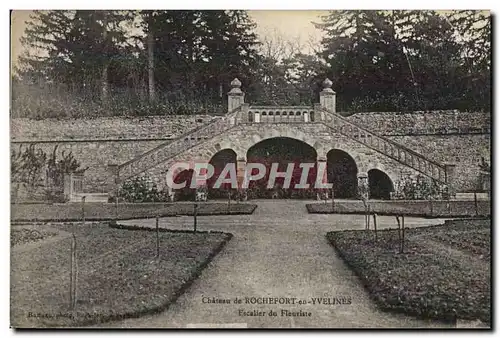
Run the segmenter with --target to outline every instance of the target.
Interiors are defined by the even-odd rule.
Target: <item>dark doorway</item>
[[[234,150],[230,149],[224,149],[219,151],[210,159],[209,163],[214,166],[214,173],[212,177],[207,181],[208,189],[208,195],[209,199],[222,199],[220,198],[228,199],[228,193],[231,192],[232,188],[230,183],[223,184],[218,188],[214,189],[213,187],[223,170],[227,164],[232,163],[236,166],[237,156]],[[225,178],[230,178],[227,174]]]
[[[368,171],[368,176],[370,199],[381,199],[386,200],[390,199],[390,194],[394,189],[393,184],[388,175],[381,171],[376,169],[371,169],[373,170]]]
[[[347,153],[337,149],[333,149],[328,152],[327,157],[327,172],[328,182],[333,183],[335,198],[356,198],[357,194],[357,174],[358,170],[354,159]]]
[[[296,139],[285,137],[277,137],[267,139],[257,143],[248,150],[247,155],[247,163],[261,163],[265,165],[266,169],[266,173],[265,177],[257,181],[251,181],[249,187],[249,197],[254,198],[311,198],[314,194],[314,186],[316,175],[316,166],[310,169],[307,181],[311,188],[309,189],[296,189],[295,185],[299,183],[302,173],[302,169],[299,163],[312,163],[316,164],[317,156],[316,150],[311,146],[304,142]],[[284,186],[285,178],[277,178],[271,190],[267,188],[272,163],[278,163],[278,172],[285,172],[289,163],[294,163],[294,170],[289,188]]]

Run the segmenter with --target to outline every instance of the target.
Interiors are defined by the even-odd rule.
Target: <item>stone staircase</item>
[[[121,182],[138,175],[152,167],[169,159],[181,153],[231,129],[237,125],[237,116],[240,111],[239,107],[232,112],[220,117],[218,117],[209,123],[199,127],[184,134],[172,141],[161,145],[129,161],[118,166],[117,171],[119,181]]]
[[[236,78],[231,84],[233,88],[228,97],[228,104],[230,112],[223,116],[217,118],[211,122],[184,134],[172,141],[161,145],[129,161],[118,166],[116,173],[117,183],[122,182],[178,155],[234,128],[246,124],[301,123],[322,123],[331,130],[357,142],[414,170],[440,183],[448,184],[450,179],[445,166],[422,155],[400,144],[382,136],[376,134],[335,112],[335,94],[329,87],[332,83],[325,80],[324,84],[325,88],[320,94],[320,104],[313,107],[252,107],[243,102],[244,95],[239,88],[241,84]],[[277,114],[272,120],[264,118],[264,110],[272,111]]]
[[[322,112],[322,122],[334,131],[341,134],[362,144],[367,147],[393,159],[404,165],[409,167],[441,183],[447,183],[447,176],[445,166],[422,155],[398,143],[384,137],[376,134],[359,125],[348,120],[339,114],[331,112],[321,107],[316,108]]]

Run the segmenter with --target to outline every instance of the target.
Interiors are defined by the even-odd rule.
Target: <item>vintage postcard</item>
[[[390,10],[272,11],[222,10],[17,10],[11,11],[10,210],[10,326],[14,328],[171,328],[261,329],[492,328],[491,257],[491,13],[477,10]]]

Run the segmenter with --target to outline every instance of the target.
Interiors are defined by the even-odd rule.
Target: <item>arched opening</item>
[[[394,189],[393,184],[391,180],[388,175],[381,171],[376,169],[372,169],[368,171],[369,195],[369,199],[382,199],[387,200],[391,198],[390,194]]]
[[[285,137],[277,137],[264,140],[252,146],[247,153],[247,163],[261,163],[265,165],[266,169],[266,174],[262,179],[255,181],[251,181],[249,185],[248,196],[251,198],[312,198],[314,195],[314,186],[316,175],[316,165],[317,154],[315,149],[307,143],[296,139]],[[294,169],[290,183],[288,187],[284,185],[285,178],[276,178],[274,186],[270,189],[267,188],[271,167],[273,163],[278,163],[278,172],[286,172],[287,168],[290,163],[294,163]],[[308,189],[299,189],[294,186],[300,183],[302,169],[299,163],[312,163],[315,165],[308,171],[307,182],[311,187]],[[256,174],[257,170],[251,173]]]
[[[196,190],[191,188],[190,188],[193,177],[194,169],[187,169],[189,170],[184,170],[178,173],[175,177],[173,181],[177,184],[181,184],[186,182],[185,188],[177,189],[175,191],[175,200],[180,201],[195,201]]]
[[[230,163],[236,165],[237,159],[237,155],[234,150],[230,149],[222,149],[212,156],[209,162],[214,168],[214,173],[212,177],[207,181],[208,191],[208,197],[211,199],[218,199],[222,198],[227,199],[228,193],[233,189],[230,183],[223,184],[219,187],[214,188],[214,185],[221,174],[226,165]]]
[[[356,198],[357,194],[357,174],[358,170],[354,159],[346,152],[336,149],[331,149],[327,155],[327,174],[328,182],[333,184],[334,193],[336,198]]]

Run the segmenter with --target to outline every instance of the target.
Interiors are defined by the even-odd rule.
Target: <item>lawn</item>
[[[76,226],[78,270],[77,303],[75,312],[70,311],[70,271],[71,233],[74,225],[67,224],[42,226],[45,231],[58,233],[57,239],[47,243],[42,240],[32,243],[14,245],[11,250],[11,325],[15,327],[71,327],[88,325],[106,321],[132,317],[163,310],[176,300],[232,236],[233,235],[217,232],[176,232],[164,231],[160,232],[160,257],[156,258],[156,233],[149,231],[133,231],[114,229],[103,223],[91,224]]]
[[[490,264],[490,220],[454,220],[438,226],[406,229],[404,253],[400,253],[397,229],[378,230],[378,238],[376,242],[374,231],[355,230],[332,232],[327,233],[327,238],[342,258],[357,274],[378,306],[387,311],[403,312],[421,317],[448,320],[464,319],[469,320],[479,319],[485,323],[490,324],[491,279]]]
[[[480,200],[478,202],[477,215],[474,201],[466,201],[460,200],[450,201],[440,200],[431,202],[422,200],[404,201],[397,200],[389,201],[372,200],[368,202],[371,211],[381,215],[402,215],[421,217],[431,217],[435,218],[452,217],[463,217],[486,216],[490,216],[490,201]],[[361,214],[365,213],[365,209],[361,200],[343,200],[335,202],[335,206],[333,209],[331,201],[307,204],[306,206],[309,213],[315,213],[328,214],[332,213],[345,214]]]
[[[76,221],[82,219],[82,203],[66,203],[64,204],[11,204],[11,220],[16,221]],[[127,219],[150,218],[157,216],[163,217],[179,215],[193,215],[194,209],[194,203],[122,203],[118,205],[118,219]],[[227,215],[252,214],[257,205],[248,203],[231,203],[229,207],[227,203],[207,202],[199,202],[198,213],[201,216],[218,215]],[[116,206],[112,203],[86,203],[84,208],[86,220],[110,220],[115,219],[116,211]]]
[[[11,246],[15,246],[39,241],[48,238],[55,236],[59,233],[55,230],[49,231],[51,230],[43,230],[30,227],[18,227],[15,229],[11,229],[10,236],[11,242]]]

